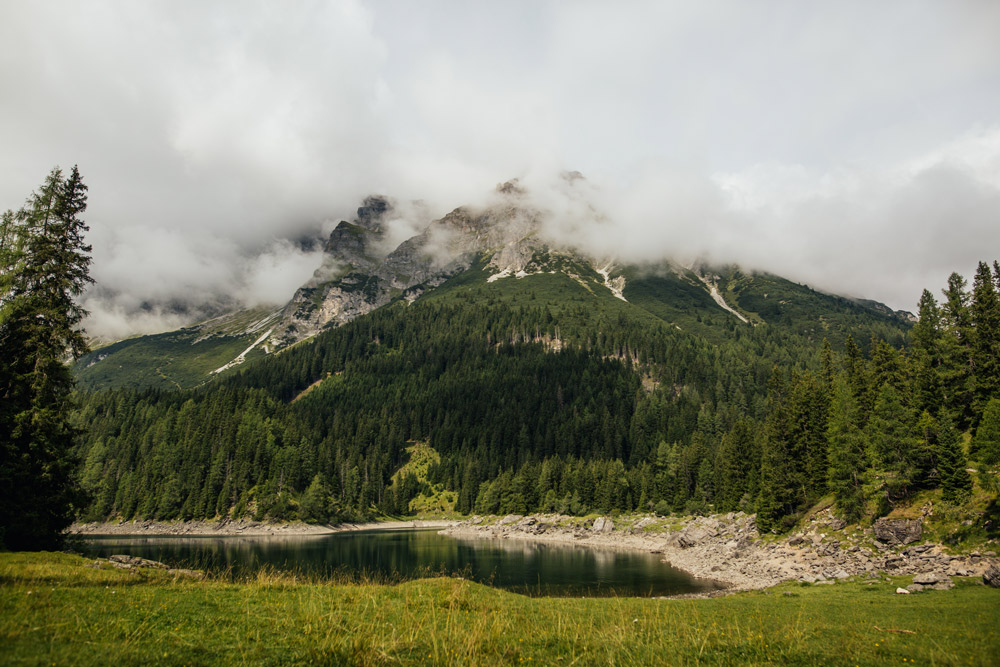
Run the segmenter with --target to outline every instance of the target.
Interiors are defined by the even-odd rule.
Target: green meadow
[[[432,578],[397,584],[350,581],[318,581],[267,572],[245,581],[181,578],[162,570],[132,571],[85,567],[91,562],[75,555],[50,553],[1,553],[0,558],[0,664],[29,665],[102,664],[127,665],[244,664],[447,665],[542,664],[568,665],[745,664],[894,664],[996,665],[1000,660],[1000,591],[984,587],[979,580],[957,578],[954,590],[894,595],[909,579],[857,581],[824,586],[783,585],[775,588],[708,599],[569,599],[529,598],[454,578]]]

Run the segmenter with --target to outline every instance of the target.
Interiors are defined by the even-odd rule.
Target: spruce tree
[[[993,398],[988,402],[971,443],[971,456],[986,465],[994,465],[1000,462],[1000,398]]]
[[[920,298],[918,308],[918,320],[911,332],[914,362],[914,396],[917,410],[937,410],[942,404],[944,398],[941,373],[943,361],[942,312],[932,294],[926,288]]]
[[[76,463],[71,453],[77,433],[70,423],[72,376],[64,360],[81,356],[86,350],[86,343],[79,325],[86,312],[75,302],[89,282],[90,249],[82,238],[88,228],[80,217],[86,208],[86,188],[75,166],[67,179],[56,168],[20,211],[3,215],[1,268],[5,271],[0,286],[0,472],[0,537],[7,547],[19,550],[56,547],[81,498],[75,475]]]
[[[952,273],[948,280],[948,286],[943,292],[945,299],[942,305],[943,319],[945,323],[945,329],[942,338],[942,349],[941,378],[944,404],[960,428],[967,428],[971,422],[974,391],[972,371],[971,322],[969,311],[969,296],[966,290],[966,281],[960,274]],[[924,408],[930,411],[934,408],[930,406]]]
[[[875,474],[880,480],[880,490],[886,502],[891,505],[907,498],[912,492],[917,470],[915,459],[916,440],[913,434],[914,415],[904,405],[898,392],[892,385],[887,383],[881,387],[866,429]]]
[[[828,426],[829,468],[829,485],[834,497],[838,511],[842,518],[849,522],[855,522],[863,516],[866,503],[864,487],[865,483],[866,460],[863,439],[858,424],[858,409],[857,402],[846,381],[838,378],[835,382]]]
[[[962,447],[960,435],[945,412],[939,421],[938,446],[938,467],[941,480],[942,494],[944,499],[951,502],[959,502],[968,498],[972,489],[971,477],[966,469],[967,462]]]
[[[975,396],[972,407],[974,415],[981,415],[987,402],[1000,393],[1000,302],[989,265],[985,262],[980,262],[974,281],[972,300],[969,310],[969,316],[972,328],[971,341]]]

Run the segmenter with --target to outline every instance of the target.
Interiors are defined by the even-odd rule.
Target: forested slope
[[[323,521],[371,516],[375,513],[404,514],[421,485],[392,475],[405,463],[407,442],[426,441],[442,458],[428,473],[433,482],[455,491],[457,512],[485,512],[655,510],[659,512],[755,509],[764,528],[785,524],[830,489],[846,514],[885,510],[915,490],[944,486],[954,498],[970,488],[959,433],[977,428],[996,384],[987,375],[955,378],[988,294],[979,275],[973,295],[961,291],[959,314],[927,303],[910,346],[899,348],[909,329],[899,317],[821,294],[796,310],[753,309],[752,281],[732,277],[724,286],[747,312],[761,318],[758,326],[745,325],[723,309],[682,311],[687,325],[555,273],[490,281],[475,266],[411,304],[400,300],[194,391],[109,391],[81,395],[80,419],[89,432],[80,448],[84,480],[94,499],[85,517],[195,518],[234,515]],[[947,385],[946,396],[925,387],[926,383]],[[886,430],[899,434],[891,444],[878,437]],[[712,336],[699,335],[699,327],[712,327]]]

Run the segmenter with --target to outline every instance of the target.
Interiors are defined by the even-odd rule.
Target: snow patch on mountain
[[[242,364],[245,360],[245,356],[260,344],[266,340],[273,330],[273,328],[269,329],[252,344],[244,350],[234,359],[216,370],[212,371],[212,374],[218,374],[235,366]]]

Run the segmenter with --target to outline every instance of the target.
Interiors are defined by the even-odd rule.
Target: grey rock
[[[932,585],[947,581],[950,582],[949,577],[945,575],[936,573],[922,573],[913,576],[913,583],[924,585]]]
[[[614,531],[614,525],[612,521],[604,517],[598,517],[594,522],[591,531],[599,533],[608,533]]]
[[[898,587],[897,588],[895,592],[897,594],[910,594],[910,591],[904,588]]]
[[[882,518],[877,520],[873,526],[873,531],[876,539],[889,545],[902,544],[909,544],[918,540],[922,535],[922,521],[918,519],[890,519]]]
[[[134,556],[117,554],[111,556],[107,559],[117,567],[140,567],[160,569],[167,569],[168,566],[163,563]]]
[[[689,548],[694,546],[703,540],[709,537],[709,532],[697,525],[689,526],[679,534],[678,545],[682,548]]]
[[[916,593],[924,591],[924,586],[920,584],[911,584],[905,588],[911,593]]]
[[[1000,566],[994,565],[987,569],[983,576],[983,583],[992,587],[1000,587]]]

